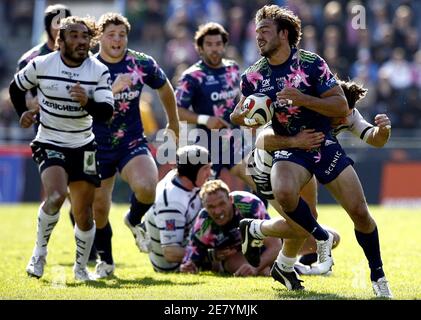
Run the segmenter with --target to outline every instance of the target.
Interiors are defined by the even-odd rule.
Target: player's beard
[[[260,55],[264,57],[269,58],[276,54],[277,51],[279,50],[280,44],[279,42],[275,43],[272,41],[268,41],[264,47],[263,48],[259,47]]]
[[[72,47],[65,42],[67,41],[64,41],[64,49],[65,49],[63,53],[64,57],[70,61],[75,63],[78,64],[82,64],[84,60],[88,57],[88,50],[84,50],[84,54],[82,55],[77,52],[77,48],[81,46],[78,46],[74,49],[70,48]]]
[[[217,67],[221,66],[223,55],[223,54],[218,53],[216,54],[212,54],[204,56],[203,58],[206,63],[207,64],[212,67]]]

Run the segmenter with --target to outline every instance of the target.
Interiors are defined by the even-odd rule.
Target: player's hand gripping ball
[[[251,126],[259,125],[263,125],[267,123],[272,120],[274,110],[273,106],[272,101],[267,95],[261,93],[257,93],[247,97],[244,102],[242,108],[243,112],[248,111],[246,115],[244,120],[246,125]]]

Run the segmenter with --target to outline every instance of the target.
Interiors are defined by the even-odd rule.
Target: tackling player
[[[145,216],[145,222],[148,234],[150,237],[150,245],[149,258],[155,271],[160,272],[165,272],[178,271],[181,262],[185,253],[185,248],[188,242],[188,237],[196,217],[202,207],[201,201],[199,195],[200,188],[207,180],[211,174],[211,163],[209,157],[209,152],[203,147],[195,145],[191,145],[180,148],[177,152],[176,168],[171,171],[158,183],[156,191],[156,200]]]

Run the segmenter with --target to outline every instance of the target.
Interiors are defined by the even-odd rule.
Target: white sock
[[[76,244],[76,256],[75,267],[80,268],[86,268],[89,257],[90,252],[94,241],[96,228],[95,221],[93,226],[90,230],[86,231],[81,231],[78,227],[76,223],[74,229]]]
[[[43,210],[42,207],[44,203],[42,203],[39,208],[38,216],[37,231],[37,236],[36,245],[33,252],[35,256],[47,256],[47,246],[52,232],[59,219],[60,213],[58,212],[53,215],[46,214]]]
[[[282,250],[281,250],[278,255],[276,262],[279,268],[284,271],[289,272],[295,271],[294,270],[294,265],[297,260],[297,257],[290,258],[283,255]]]
[[[263,239],[267,237],[262,233],[261,228],[262,223],[266,220],[256,219],[250,223],[249,233],[253,236],[253,237],[259,239]]]

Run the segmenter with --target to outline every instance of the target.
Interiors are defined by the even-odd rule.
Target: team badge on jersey
[[[175,231],[176,227],[175,226],[175,219],[168,219],[170,220],[165,220],[165,225],[166,225],[165,229],[168,231]]]

